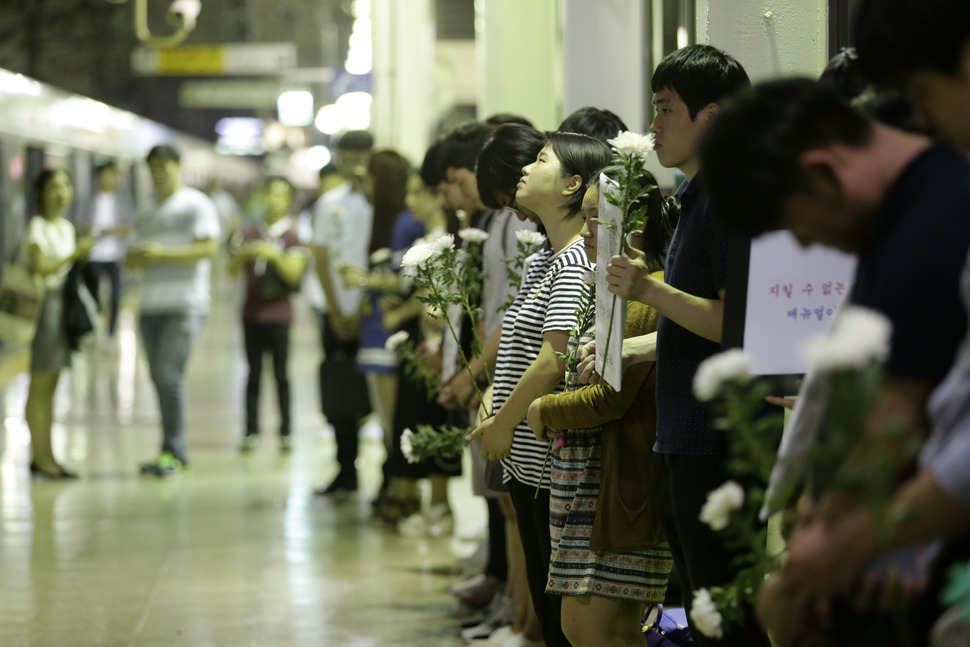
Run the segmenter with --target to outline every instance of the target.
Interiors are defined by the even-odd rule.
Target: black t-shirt
[[[890,377],[925,381],[935,385],[945,376],[953,361],[959,344],[967,330],[967,318],[960,300],[959,283],[970,245],[970,162],[965,155],[945,145],[935,144],[922,153],[905,168],[886,195],[875,217],[870,237],[862,250],[850,299],[851,303],[877,310],[889,318],[893,327],[890,354],[885,367]]]
[[[654,450],[660,453],[700,455],[720,454],[724,448],[724,433],[713,429],[709,404],[698,401],[693,394],[693,379],[700,362],[721,351],[721,345],[692,333],[661,314],[658,325],[657,368],[657,441]],[[718,291],[724,289],[727,263],[727,235],[721,224],[708,209],[696,175],[680,193],[681,215],[669,247],[665,268],[665,282],[690,295],[710,299],[719,299]]]

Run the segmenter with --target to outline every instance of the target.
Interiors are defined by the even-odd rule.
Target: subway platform
[[[56,457],[82,477],[75,482],[31,479],[29,436],[23,416],[28,381],[22,353],[7,353],[0,364],[0,416],[0,645],[53,647],[174,646],[317,646],[350,647],[458,645],[457,604],[447,588],[459,579],[455,563],[475,548],[471,537],[484,526],[484,503],[472,496],[467,478],[451,480],[450,497],[456,520],[454,537],[404,537],[370,519],[370,500],[378,490],[384,450],[373,425],[365,426],[359,461],[363,489],[356,499],[337,502],[313,495],[314,488],[329,481],[335,471],[333,436],[318,408],[317,373],[321,350],[311,311],[300,303],[292,334],[290,372],[293,397],[294,445],[290,453],[279,452],[275,430],[278,421],[270,372],[263,378],[263,443],[249,455],[238,452],[243,427],[245,364],[237,304],[227,298],[215,303],[187,367],[187,434],[192,461],[189,471],[168,479],[138,476],[138,465],[157,455],[160,437],[157,406],[135,332],[135,315],[124,310],[115,341],[100,340],[95,348],[75,356],[74,367],[62,375],[56,398],[53,437]]]

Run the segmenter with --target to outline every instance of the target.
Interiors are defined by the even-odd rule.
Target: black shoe
[[[320,496],[331,496],[337,498],[347,496],[357,491],[358,487],[356,478],[347,478],[339,476],[327,486],[314,490],[314,494]]]
[[[41,469],[39,465],[34,462],[31,462],[29,467],[31,475],[38,478],[48,480],[71,480],[79,478],[77,474],[69,471],[58,464],[56,472],[49,472]]]

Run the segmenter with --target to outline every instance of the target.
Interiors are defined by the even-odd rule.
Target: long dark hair
[[[678,220],[680,212],[679,202],[672,196],[665,197],[660,190],[656,177],[650,171],[644,170],[637,178],[638,195],[629,207],[634,211],[644,206],[647,206],[647,219],[642,238],[646,264],[651,273],[664,268],[669,242]],[[601,173],[613,180],[617,180],[623,171],[622,165],[610,165],[595,173],[586,184],[585,190],[597,185]]]
[[[368,170],[373,182],[373,223],[369,249],[371,253],[390,244],[391,231],[398,215],[405,210],[405,202],[410,166],[406,159],[396,151],[385,149],[372,154],[368,164]]]
[[[600,140],[581,134],[557,131],[548,133],[547,139],[560,163],[563,176],[579,175],[584,187],[596,171],[609,164],[612,158],[612,150]],[[573,217],[581,210],[584,191],[577,191],[560,206],[567,209],[566,219]]]

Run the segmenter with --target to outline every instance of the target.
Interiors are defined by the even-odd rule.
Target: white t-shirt
[[[201,240],[211,239],[218,240],[220,236],[218,216],[215,205],[205,194],[191,187],[182,187],[161,204],[139,215],[134,222],[134,243],[153,242],[168,246],[186,246]],[[208,310],[210,301],[210,281],[211,259],[202,259],[193,263],[159,263],[145,267],[142,289],[141,308],[143,312],[189,312],[205,314]]]
[[[22,262],[29,266],[28,257],[28,249],[36,243],[43,255],[49,259],[61,260],[73,254],[76,247],[75,229],[73,224],[64,218],[59,217],[52,221],[36,214],[29,221],[25,233],[21,253]],[[44,280],[46,287],[52,288],[60,287],[70,269],[71,263],[66,263],[55,272],[46,276]]]
[[[116,262],[121,260],[125,250],[123,241],[118,236],[101,235],[103,231],[114,228],[121,224],[123,220],[119,211],[122,207],[115,193],[109,193],[99,192],[92,201],[91,222],[92,233],[97,238],[88,257],[90,261],[103,262]]]
[[[352,190],[349,183],[345,183],[320,196],[314,207],[313,235],[312,243],[328,250],[330,278],[337,293],[342,314],[349,316],[357,313],[362,299],[362,290],[358,287],[345,287],[341,278],[340,267],[351,266],[366,270],[368,266],[368,252],[372,227],[373,209],[364,196]],[[324,303],[323,309],[327,310],[330,304]]]
[[[531,257],[522,287],[513,304],[506,313],[502,323],[502,333],[493,391],[493,411],[497,412],[507,400],[525,372],[539,356],[545,332],[556,331],[569,332],[576,324],[576,311],[584,295],[590,288],[586,281],[587,272],[592,269],[584,251],[582,240],[578,240],[554,254],[547,248]],[[538,488],[548,445],[538,441],[524,419],[516,426],[510,456],[502,460],[507,479],[512,478],[523,484]],[[547,464],[541,485],[545,489],[550,488],[549,468]],[[562,380],[552,392],[557,393],[565,389],[565,371]]]

